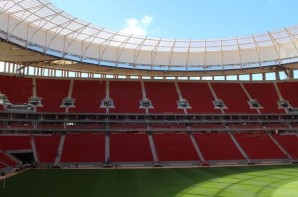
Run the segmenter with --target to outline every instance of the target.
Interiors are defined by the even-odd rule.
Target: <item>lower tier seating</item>
[[[296,135],[282,135],[274,134],[273,136],[278,142],[287,152],[293,159],[298,159],[298,136]]]
[[[3,152],[0,150],[0,168],[1,170],[1,165],[2,163],[2,168],[9,166],[14,167],[16,166],[17,162],[16,162],[10,158]]]
[[[30,141],[30,136],[28,135],[4,135],[0,136],[0,149],[4,151],[10,150],[8,151],[17,150],[31,150],[32,148]]]
[[[0,162],[0,169],[2,169],[6,167],[8,167]]]
[[[63,151],[61,157],[61,162],[103,162],[105,157],[105,138],[104,134],[90,133],[82,133],[78,134],[74,133],[69,133],[71,134],[66,134],[64,144]]]
[[[287,157],[279,148],[268,135],[269,134],[263,133],[235,133],[234,135],[242,148],[243,148],[246,153],[250,159],[286,159]]]
[[[202,134],[194,134],[194,136],[203,155],[206,161],[207,160],[243,160],[244,158],[233,141],[232,140],[228,133],[204,133]]]
[[[54,163],[57,153],[61,137],[60,135],[45,135],[43,136],[34,136],[35,144],[38,156],[39,162]]]
[[[296,134],[286,134],[282,135],[276,134],[272,135],[276,141],[281,146],[277,146],[269,134],[261,132],[241,132],[233,134],[244,151],[251,160],[278,159],[288,159],[287,155],[282,152],[281,147],[294,159],[298,159],[298,139]],[[85,163],[105,162],[105,153],[106,155],[105,145],[106,135],[102,133],[66,133],[61,156],[61,163],[76,163],[87,162]],[[154,153],[152,153],[149,141],[149,135],[141,132],[136,133],[128,132],[114,132],[109,134],[110,156],[106,161],[115,162],[153,162],[153,157]],[[160,162],[201,161],[196,150],[190,135],[182,132],[154,132],[152,135],[154,145],[156,150],[157,158]],[[210,133],[194,133],[193,137],[206,161],[223,160],[243,160],[245,159],[234,142],[229,134],[224,132]],[[32,151],[30,140],[32,136],[26,135],[0,135],[0,153],[2,153],[0,157],[0,164],[3,166],[11,166],[16,165],[16,161],[10,159],[5,153],[7,151],[24,152]],[[58,151],[61,135],[38,134],[33,137],[39,162],[44,163],[54,163]]]
[[[155,133],[154,132],[153,137],[157,151],[157,154],[160,161],[193,161],[197,160],[198,162],[199,158],[198,155],[192,142],[189,135],[184,133]]]
[[[148,135],[143,133],[112,133],[110,136],[110,160],[113,162],[152,162],[153,160],[151,151],[149,143]]]

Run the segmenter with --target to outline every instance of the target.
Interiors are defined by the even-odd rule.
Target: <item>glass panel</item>
[[[239,75],[239,80],[244,81],[249,81],[250,79],[249,75],[247,74],[245,75]]]
[[[260,81],[263,80],[262,74],[260,73],[258,74],[252,74],[252,80],[256,81]]]
[[[226,76],[226,80],[231,80],[236,81],[237,79],[237,75],[229,75],[231,76]]]
[[[276,77],[275,72],[270,72],[272,73],[267,73],[265,74],[266,80],[276,80]]]

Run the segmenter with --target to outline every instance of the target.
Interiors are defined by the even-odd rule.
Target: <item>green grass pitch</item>
[[[0,182],[0,197],[102,197],[108,197],[112,196],[119,197],[168,197],[175,196],[196,197],[200,196],[243,197],[254,196],[267,197],[285,197],[298,196],[298,165],[291,165],[289,166],[258,166],[236,167],[201,168],[153,169],[100,169],[96,170],[78,169],[56,169],[44,170],[32,169],[10,178],[6,179],[6,187],[3,189],[3,181]]]

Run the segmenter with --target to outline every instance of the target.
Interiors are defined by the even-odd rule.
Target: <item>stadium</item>
[[[0,191],[1,196],[175,196],[297,196],[298,176],[297,166],[298,158],[298,25],[260,34],[223,39],[185,40],[144,37],[111,31],[70,15],[46,0],[1,0],[0,5]]]

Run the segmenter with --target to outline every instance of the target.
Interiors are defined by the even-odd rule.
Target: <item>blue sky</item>
[[[62,0],[48,0],[70,14],[86,21],[91,22],[105,28],[116,31],[120,30],[130,34],[132,33],[144,36],[168,38],[187,39],[194,39],[217,38],[230,37],[261,33],[286,27],[298,24],[298,17],[297,12],[298,4],[298,0],[83,0],[74,0],[70,1]]]

